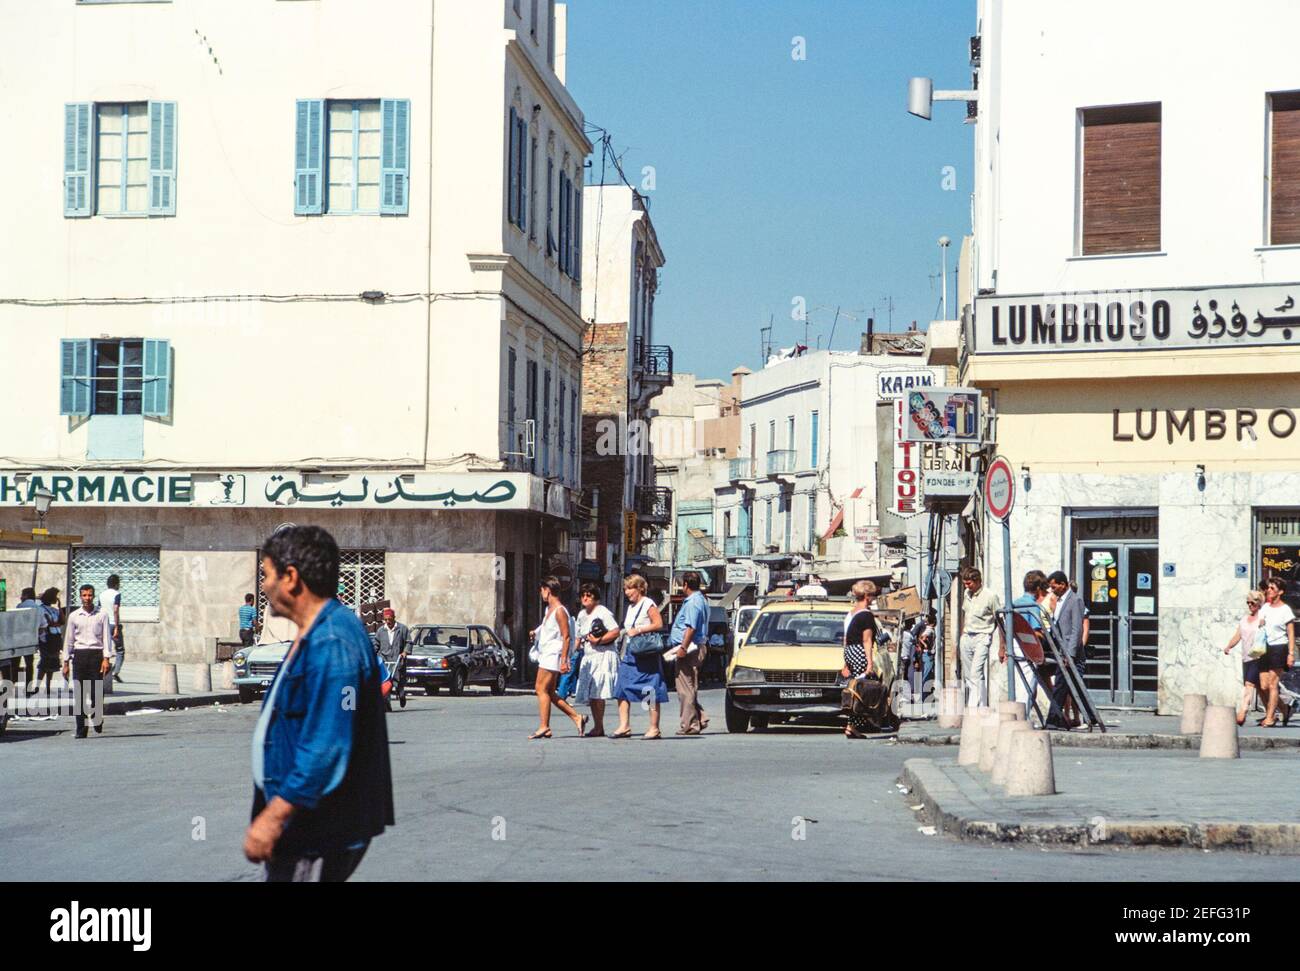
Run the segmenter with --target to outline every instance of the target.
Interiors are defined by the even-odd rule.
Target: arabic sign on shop
[[[372,472],[333,476],[292,473],[224,473],[192,474],[52,471],[24,474],[0,473],[0,506],[30,505],[37,490],[50,490],[55,506],[126,507],[247,508],[289,507],[299,504],[328,509],[420,508],[437,510],[470,509],[543,511],[543,493],[530,487],[531,476],[516,473],[436,474]],[[563,504],[555,496],[546,505],[556,510]]]
[[[1146,291],[1115,291],[980,298],[976,303],[974,353],[988,355],[1093,351],[1129,351],[1274,346],[1300,343],[1300,284]]]

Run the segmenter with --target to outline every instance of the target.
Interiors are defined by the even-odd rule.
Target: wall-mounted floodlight
[[[931,120],[933,101],[978,101],[978,92],[971,90],[954,91],[950,90],[934,90],[934,83],[931,78],[915,77],[909,81],[908,102],[908,112],[924,120]]]

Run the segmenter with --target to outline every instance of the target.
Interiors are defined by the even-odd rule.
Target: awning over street
[[[732,584],[722,598],[720,605],[723,609],[730,609],[745,590],[749,588],[753,584],[743,583]]]
[[[893,572],[888,566],[837,564],[836,566],[817,570],[817,576],[828,582],[836,583],[866,579],[875,580],[892,580]]]

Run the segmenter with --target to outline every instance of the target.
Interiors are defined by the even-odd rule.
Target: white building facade
[[[364,4],[30,3],[0,1],[0,118],[29,148],[0,158],[0,174],[20,191],[0,206],[0,336],[13,352],[0,361],[0,382],[14,404],[0,436],[0,524],[28,529],[34,489],[54,492],[52,529],[83,536],[57,586],[122,574],[128,636],[137,655],[196,660],[213,638],[233,637],[235,610],[258,583],[258,544],[283,522],[325,525],[344,549],[345,598],[354,605],[388,599],[404,620],[499,624],[509,610],[518,637],[536,601],[536,580],[569,558],[569,498],[581,486],[580,243],[582,162],[589,152],[581,111],[564,87],[563,7],[515,0],[385,0],[383,17]]]
[[[890,356],[821,351],[770,363],[765,369],[743,377],[740,422],[740,457],[729,462],[728,478],[715,489],[715,526],[729,560],[741,564],[753,562],[761,591],[780,581],[816,573],[838,588],[862,578],[894,579],[894,571],[881,546],[877,502],[877,402],[887,390],[880,377],[893,374],[917,374],[937,385],[942,379],[942,368],[922,368],[918,362]]]
[[[673,349],[655,340],[655,301],[665,257],[645,197],[625,184],[587,186],[584,195],[581,250],[583,317],[589,325],[584,341],[582,411],[584,455],[584,484],[593,508],[595,557],[582,563],[584,578],[601,582],[611,603],[620,596],[623,575],[646,564],[655,538],[672,520],[672,497],[669,489],[656,483],[653,441],[650,433],[651,399],[673,380]]]
[[[963,377],[984,391],[995,414],[996,449],[1017,467],[1020,492],[1011,522],[1014,592],[1027,568],[1064,569],[1076,582],[1092,616],[1088,686],[1105,703],[1179,711],[1184,693],[1209,693],[1212,703],[1237,703],[1243,659],[1221,653],[1244,609],[1245,593],[1272,575],[1300,582],[1300,416],[1300,316],[1293,311],[1300,296],[1300,74],[1290,40],[1300,28],[1300,8],[1283,0],[1261,0],[1232,8],[1206,0],[1141,4],[1102,0],[1085,5],[981,0],[978,121],[976,139],[975,265],[978,293],[964,334]],[[986,566],[996,589],[1002,590],[1000,544],[988,543]],[[1209,34],[1218,52],[1212,70],[1188,55]]]

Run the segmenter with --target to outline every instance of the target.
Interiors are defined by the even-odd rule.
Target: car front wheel
[[[448,687],[449,693],[453,696],[460,696],[463,694],[466,682],[466,676],[463,668],[457,667],[452,672]]]
[[[507,678],[504,670],[499,670],[491,687],[492,695],[501,696],[506,693]]]
[[[256,697],[256,692],[251,686],[241,685],[238,688],[239,701],[244,704],[252,703]]]
[[[749,714],[734,706],[730,695],[728,695],[725,704],[725,719],[728,732],[733,733],[744,733],[748,731],[750,720]]]

